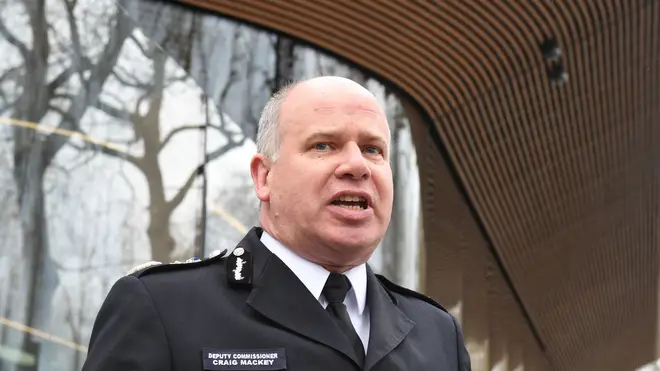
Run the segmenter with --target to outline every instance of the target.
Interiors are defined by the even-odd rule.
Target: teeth
[[[340,201],[351,202],[355,202],[366,201],[364,197],[358,196],[341,196],[337,199]]]
[[[350,210],[361,210],[363,209],[359,206],[351,205],[352,206],[346,205],[340,205],[340,207],[346,208]]]

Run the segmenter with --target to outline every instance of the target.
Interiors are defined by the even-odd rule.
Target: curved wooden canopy
[[[660,1],[649,0],[521,1],[346,1],[318,2],[303,0],[275,1],[189,0],[184,1],[278,31],[320,47],[357,64],[400,89],[417,104],[436,129],[448,158],[483,230],[498,256],[555,370],[569,370],[597,359],[612,370],[630,369],[655,358],[658,285],[658,196],[660,137]]]

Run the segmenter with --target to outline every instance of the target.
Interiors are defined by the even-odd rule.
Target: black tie
[[[352,324],[344,302],[347,292],[351,289],[351,284],[347,277],[341,274],[331,272],[322,291],[328,303],[326,310],[336,322],[343,331],[347,337],[354,350],[361,365],[363,365],[365,356],[363,345]]]

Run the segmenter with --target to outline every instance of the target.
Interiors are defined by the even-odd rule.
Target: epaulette
[[[139,271],[144,270],[150,267],[158,265],[160,265],[163,263],[156,261],[152,261],[144,263],[143,263],[136,266],[130,269],[126,274],[127,276],[135,273]]]
[[[376,274],[376,276],[381,283],[389,290],[402,295],[416,298],[428,303],[440,309],[445,312],[449,313],[444,307],[429,297],[413,290],[408,289],[392,282],[380,274]]]
[[[208,258],[204,259],[201,259],[194,257],[184,261],[176,261],[171,263],[165,264],[155,261],[141,264],[129,270],[126,275],[132,275],[138,278],[148,274],[178,270],[195,268],[211,264],[224,258],[227,251],[226,249],[222,251],[217,250],[210,254]]]

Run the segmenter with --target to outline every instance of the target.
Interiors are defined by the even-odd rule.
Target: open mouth
[[[351,210],[364,210],[368,208],[368,204],[366,199],[361,196],[341,196],[331,202],[333,204]]]

